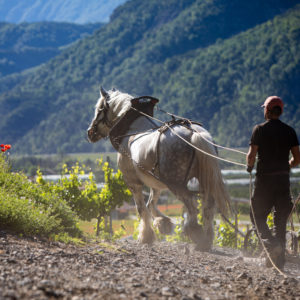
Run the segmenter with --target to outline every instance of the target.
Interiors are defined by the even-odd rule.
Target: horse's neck
[[[152,120],[146,117],[142,116],[138,118],[131,124],[131,125],[129,129],[129,133],[138,132],[142,132],[150,129],[158,127],[157,126],[157,124]]]

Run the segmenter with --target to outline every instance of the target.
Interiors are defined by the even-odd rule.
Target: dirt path
[[[152,246],[138,245],[135,241],[127,240],[112,244],[92,244],[81,247],[21,238],[0,231],[0,299],[121,299],[269,299],[300,299],[300,264],[288,262],[285,270],[290,277],[285,278],[270,269],[266,269],[259,259],[247,259],[242,257],[239,252],[228,249],[216,249],[211,253],[203,253],[195,251],[192,245],[181,243],[174,244],[163,242],[156,243]]]

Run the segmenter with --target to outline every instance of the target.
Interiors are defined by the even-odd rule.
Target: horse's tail
[[[207,131],[203,131],[198,133],[194,133],[192,137],[192,142],[195,146],[203,151],[195,150],[198,163],[198,180],[204,194],[203,193],[204,198],[203,201],[207,201],[209,197],[213,198],[218,208],[220,213],[225,216],[228,216],[228,212],[232,210],[231,209],[230,198],[222,177],[221,171],[218,159],[209,155],[218,156],[217,151],[214,146],[205,140],[211,140],[211,137]]]

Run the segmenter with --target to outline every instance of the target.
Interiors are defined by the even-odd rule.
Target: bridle
[[[109,104],[106,102],[104,106],[100,109],[98,110],[96,118],[91,127],[93,133],[92,133],[95,137],[95,135],[99,135],[103,138],[105,138],[109,135],[104,136],[98,133],[97,134],[97,129],[100,122],[103,122],[110,130],[113,126],[113,122],[109,121],[107,117],[107,113],[109,109]],[[101,113],[103,113],[103,117],[99,117],[101,116]]]
[[[109,103],[106,101],[103,106],[103,107],[98,110],[96,119],[95,120],[93,123],[93,125],[91,128],[94,136],[97,135],[101,136],[101,138],[106,138],[109,136],[109,132],[108,135],[104,136],[98,133],[97,134],[97,129],[100,122],[103,122],[109,129],[110,130],[112,129],[114,125],[116,120],[115,119],[111,121],[107,119],[107,113],[109,109]],[[142,96],[131,99],[131,100],[133,107],[130,108],[130,109],[135,107],[136,104],[141,100],[147,99],[153,101],[157,102],[160,101],[156,98],[149,96]],[[100,118],[101,112],[103,113],[103,117]]]

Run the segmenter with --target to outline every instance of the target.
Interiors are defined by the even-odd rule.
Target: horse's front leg
[[[139,187],[135,187],[132,191],[137,210],[140,218],[139,230],[138,241],[141,243],[152,244],[155,240],[156,239],[154,230],[152,229],[151,224],[152,222],[151,215],[145,204],[144,197],[142,193],[142,186],[137,186]]]
[[[151,188],[150,191],[149,200],[148,198],[147,206],[150,210],[154,219],[154,224],[153,222],[154,227],[158,228],[159,232],[162,234],[171,234],[173,230],[173,224],[170,218],[168,217],[158,210],[157,205],[158,200],[160,195],[160,190],[155,189]]]

